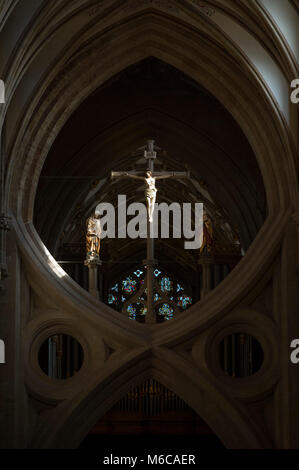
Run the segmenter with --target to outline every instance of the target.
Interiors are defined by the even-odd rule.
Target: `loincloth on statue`
[[[157,190],[158,189],[146,189],[145,192],[145,196],[150,198],[154,198],[156,194]]]

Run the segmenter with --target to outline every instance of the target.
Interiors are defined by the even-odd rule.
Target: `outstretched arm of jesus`
[[[166,175],[156,176],[155,179],[158,180],[170,178],[174,177],[174,176],[173,174],[170,174]]]
[[[124,173],[124,176],[129,177],[134,179],[143,180],[146,178],[140,176],[132,175],[128,173]]]
[[[127,172],[116,172],[112,171],[111,174],[111,179],[122,177],[128,177],[141,180],[144,180],[144,177],[133,175],[132,175]]]
[[[173,178],[173,177],[178,179],[181,178],[186,178],[190,177],[190,171],[189,171],[184,175],[178,175],[174,173],[176,172],[169,173],[165,175],[155,176],[154,176],[156,180],[166,179],[169,178]]]

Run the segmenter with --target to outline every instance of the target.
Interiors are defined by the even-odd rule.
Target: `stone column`
[[[7,239],[7,271],[9,274],[3,281],[4,290],[0,297],[0,338],[5,342],[5,364],[0,364],[0,404],[0,447],[2,449],[15,448],[27,448],[30,434],[30,421],[29,417],[30,413],[27,392],[24,381],[24,358],[22,354],[22,349],[23,339],[22,334],[31,312],[31,294],[26,275],[21,260],[17,242],[14,230],[12,228],[10,235]]]
[[[101,263],[98,268],[98,274],[99,278],[98,282],[99,290],[99,300],[103,302],[104,300],[104,273],[103,264]]]
[[[89,286],[88,290],[91,295],[98,299],[100,298],[100,296],[98,288],[98,266],[102,266],[102,262],[99,258],[99,257],[96,257],[88,259],[83,263],[88,267],[89,277]]]

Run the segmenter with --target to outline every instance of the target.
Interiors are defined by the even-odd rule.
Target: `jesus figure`
[[[145,184],[145,195],[147,203],[148,219],[151,224],[153,221],[153,214],[155,206],[156,197],[157,189],[155,185],[156,180],[169,178],[174,176],[173,174],[169,174],[153,177],[152,171],[147,170],[144,177],[140,176],[132,175],[128,173],[125,173],[125,176],[135,179],[143,180]]]

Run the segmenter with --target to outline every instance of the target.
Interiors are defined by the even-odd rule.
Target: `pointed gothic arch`
[[[208,425],[227,448],[258,448],[269,447],[270,443],[265,441],[253,422],[238,409],[230,398],[226,397],[204,379],[199,379],[194,370],[184,370],[184,361],[180,356],[172,355],[162,349],[158,348],[148,352],[142,352],[131,361],[107,374],[104,381],[99,383],[79,397],[61,414],[64,405],[58,407],[52,418],[51,423],[32,443],[33,447],[56,448],[76,448],[100,418],[122,398],[132,388],[142,383],[146,380],[153,378],[175,393],[191,407]]]
[[[165,13],[150,10],[130,17],[129,21],[116,24],[110,30],[95,38],[86,32],[85,50],[75,53],[75,47],[59,58],[61,62],[55,67],[47,80],[45,75],[30,97],[17,133],[11,131],[8,150],[10,162],[8,171],[6,204],[13,217],[13,225],[23,262],[33,291],[46,299],[49,292],[55,299],[54,309],[60,308],[85,318],[106,334],[113,323],[121,339],[126,335],[138,342],[139,336],[152,347],[160,342],[172,345],[179,339],[190,338],[222,316],[229,314],[241,301],[248,290],[254,290],[278,255],[291,214],[297,202],[297,193],[295,173],[295,148],[285,122],[261,80],[244,57],[239,54],[228,39],[223,40],[219,31],[201,21],[201,32],[191,22],[179,20]],[[108,308],[80,290],[62,271],[46,250],[32,224],[33,207],[39,175],[50,148],[63,125],[80,103],[98,87],[118,72],[149,56],[153,56],[172,65],[202,84],[223,103],[242,127],[255,152],[264,179],[269,210],[268,218],[243,261],[222,285],[199,305],[192,307],[187,323],[176,322],[159,331],[142,332],[138,325],[127,325],[125,321],[112,314]],[[228,447],[258,448],[271,445],[262,435],[256,424],[250,421],[249,416],[239,405],[225,396],[225,389],[217,390],[211,379],[199,378],[195,386],[191,377],[184,384],[182,368],[172,359],[164,361],[158,350],[156,359],[150,359],[145,365],[146,372],[139,370],[140,364],[125,364],[123,374],[108,377],[109,387],[104,380],[94,384],[85,396],[78,394],[71,409],[66,402],[56,409],[59,415],[56,426],[49,430],[57,417],[55,412],[48,423],[41,423],[41,434],[33,440],[36,447],[59,446],[63,443],[70,447],[75,446],[92,425],[93,415],[99,417],[129,389],[135,379],[140,382],[148,377],[153,377],[178,394],[200,414]],[[88,417],[85,427],[72,437],[68,432],[79,420],[81,413]],[[213,405],[219,399],[223,404],[222,415],[214,412]],[[106,393],[111,392],[111,402],[102,404],[101,390]],[[198,389],[202,389],[206,406],[198,401]],[[109,53],[106,57],[100,51],[103,39]],[[165,371],[165,362],[173,368],[174,378]],[[61,65],[65,59],[69,60],[67,70],[62,70]],[[81,77],[87,69],[89,76],[83,84]],[[228,436],[228,423],[234,431]],[[118,379],[123,390],[117,390]]]
[[[278,191],[277,183],[283,179],[288,178],[293,164],[292,159],[294,152],[282,118],[264,90],[263,83],[255,76],[249,63],[234,50],[230,48],[231,56],[218,47],[216,31],[197,31],[189,25],[160,13],[147,11],[110,30],[105,39],[108,49],[105,57],[100,53],[103,36],[94,37],[86,44],[85,49],[73,55],[67,73],[58,66],[38,90],[32,104],[23,118],[24,124],[19,133],[11,150],[20,159],[21,154],[26,155],[26,165],[27,175],[34,173],[33,185],[31,178],[19,193],[16,201],[16,195],[10,192],[10,203],[19,208],[25,220],[31,220],[37,183],[43,163],[52,144],[59,131],[71,114],[86,97],[108,79],[128,66],[150,56],[155,57],[170,64],[199,82],[218,98],[232,114],[243,129],[255,152],[264,180],[270,214],[285,204],[289,196],[287,186],[282,185]],[[289,167],[282,171],[279,159],[279,152],[283,147],[288,153]],[[14,180],[22,169],[12,160],[10,174]],[[271,143],[266,135],[276,133],[280,127],[281,138]],[[83,83],[81,78],[89,67],[91,79]],[[46,112],[43,129],[35,125]],[[26,127],[26,145],[20,150],[20,145]],[[237,57],[242,63],[243,71],[236,66],[233,60]],[[122,50],[113,48],[116,40],[119,44],[121,38]],[[180,54],[171,44],[179,45]],[[38,156],[32,151],[39,147]],[[90,65],[90,56],[96,60]],[[248,103],[248,96],[253,97]],[[112,56],[116,49],[118,54]]]

